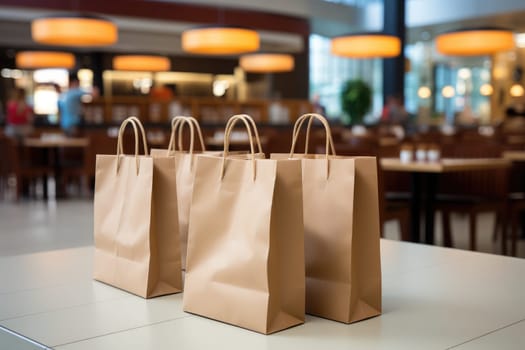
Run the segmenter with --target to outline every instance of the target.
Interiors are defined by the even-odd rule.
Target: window
[[[337,119],[341,117],[343,113],[341,107],[340,97],[342,86],[347,80],[354,79],[361,79],[369,84],[373,92],[373,102],[372,107],[365,121],[372,122],[379,118],[382,107],[382,65],[380,59],[369,59],[361,60],[337,57],[331,54],[330,49],[330,39],[316,34],[310,36],[310,97],[319,96],[319,101],[325,108],[327,117],[333,119]]]

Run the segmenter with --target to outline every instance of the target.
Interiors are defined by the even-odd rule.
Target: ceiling
[[[495,2],[487,0],[416,0],[407,0],[407,43],[431,40],[439,33],[463,27],[482,26],[504,26],[519,32],[525,32],[525,2],[518,0],[499,0]],[[213,3],[229,5],[236,3],[239,7],[262,10],[265,5],[268,12],[277,12],[281,9],[284,14],[310,18],[312,32],[328,36],[334,36],[364,28],[369,30],[377,27],[382,21],[382,8],[377,1],[368,9],[364,11],[354,8],[317,0],[298,0],[284,2],[280,0],[265,0],[264,5],[260,2],[232,0],[217,0],[213,2],[202,0],[194,0],[194,3]],[[97,48],[98,51],[150,53],[176,55],[183,54],[181,47],[181,32],[197,23],[189,23],[128,17],[110,16],[119,26],[119,42],[111,47]],[[0,46],[12,48],[39,48],[31,39],[30,28],[31,19],[54,13],[56,11],[0,6]],[[304,48],[303,39],[297,34],[269,31],[260,31],[262,51],[289,52],[301,52]],[[485,11],[475,8],[475,4],[484,4]],[[441,10],[436,12],[428,10],[436,6]],[[430,22],[430,25],[421,25],[422,21]],[[93,48],[86,48],[75,51],[87,51]],[[180,2],[176,0],[165,0],[169,2]],[[493,10],[495,14],[486,14]],[[455,10],[450,11],[449,6]]]
[[[119,39],[115,45],[97,48],[97,51],[124,52],[160,54],[173,55],[182,54],[181,43],[181,35],[184,29],[194,27],[197,23],[189,23],[114,16],[105,16],[117,24],[119,31]],[[31,20],[57,12],[22,8],[0,7],[0,46],[12,48],[42,48],[31,39]],[[261,43],[261,51],[284,52],[294,53],[303,51],[303,38],[297,34],[267,31],[259,31]],[[92,46],[85,48],[74,48],[79,52],[93,50]]]

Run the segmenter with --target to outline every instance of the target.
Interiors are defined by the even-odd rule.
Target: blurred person
[[[318,94],[314,94],[312,97],[312,104],[314,109],[314,113],[316,113],[326,116],[326,110],[325,106],[321,104],[320,97],[320,95]]]
[[[32,125],[33,121],[33,108],[26,103],[26,93],[24,89],[20,88],[16,88],[13,92],[12,98],[8,101],[6,111],[6,135],[13,137],[21,138],[30,134],[33,129]]]
[[[399,138],[411,135],[417,131],[415,120],[414,122],[415,116],[407,112],[400,96],[391,95],[387,97],[385,105],[383,108],[381,116],[381,123],[390,126],[391,132]]]
[[[79,80],[76,74],[70,74],[69,79],[69,87],[67,91],[60,94],[58,102],[59,111],[60,127],[67,136],[72,136],[78,133],[78,128],[82,123],[82,102],[81,97],[90,93],[80,88]]]
[[[478,123],[478,119],[474,113],[470,105],[465,105],[463,111],[462,111],[456,115],[455,120],[455,124],[462,126],[476,126]]]
[[[160,84],[153,87],[150,91],[150,97],[155,100],[164,101],[168,101],[172,100],[175,95],[174,91],[175,89],[175,85],[167,86],[169,85],[164,85]]]
[[[387,97],[385,105],[382,110],[381,121],[393,125],[398,125],[405,126],[409,118],[409,114],[406,110],[402,102],[400,97],[391,95]]]

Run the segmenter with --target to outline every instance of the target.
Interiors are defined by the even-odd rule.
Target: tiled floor
[[[0,256],[13,255],[81,246],[92,245],[93,211],[93,202],[89,199],[76,199],[78,200],[44,201],[0,201]],[[481,214],[478,219],[478,251],[499,254],[500,250],[500,243],[492,241],[492,231],[494,223],[494,217],[490,214]],[[455,247],[462,249],[468,249],[468,221],[466,217],[454,216],[452,221]],[[399,239],[397,222],[387,222],[386,227],[386,238]],[[442,242],[441,228],[439,217],[436,217],[436,243],[441,246]],[[525,259],[525,240],[519,240],[518,245],[518,256]]]

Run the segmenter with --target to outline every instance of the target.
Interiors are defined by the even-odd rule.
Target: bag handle
[[[260,139],[258,130],[256,124],[254,120],[250,115],[246,114],[238,114],[240,115],[235,115],[230,118],[227,122],[225,129],[225,134],[229,129],[233,129],[231,125],[234,117],[242,117],[248,120],[250,123],[255,136],[255,138],[257,143],[258,153],[264,153],[262,149],[262,147]]]
[[[193,116],[188,116],[187,119],[188,120],[193,123],[194,127],[197,132],[202,152],[206,151],[206,148],[201,128],[199,123],[196,118],[192,117]],[[182,150],[182,144],[181,131],[179,131],[179,150]]]
[[[336,155],[331,134],[331,130],[329,124],[326,119],[322,115],[314,113],[309,113],[305,114],[298,118],[294,126],[293,132],[292,145],[290,153],[290,157],[294,157],[293,156],[295,152],[295,148],[300,130],[304,122],[308,119],[308,125],[306,137],[305,154],[306,154],[309,141],[309,136],[311,125],[314,119],[316,119],[320,121],[325,129],[326,141],[326,158],[331,150],[332,155]]]
[[[224,147],[222,159],[221,175],[220,179],[222,180],[224,176],[225,170],[226,161],[229,151],[231,131],[232,131],[236,123],[240,120],[243,122],[248,132],[249,141],[250,145],[250,149],[252,164],[252,180],[255,181],[256,175],[256,168],[255,153],[254,142],[252,134],[252,127],[255,127],[255,124],[250,116],[241,114],[232,116],[228,121],[225,131],[224,142]],[[254,133],[257,134],[257,130],[255,128]]]
[[[293,158],[296,144],[302,126],[305,121],[308,120],[307,136],[305,142],[305,155],[307,149],[308,139],[308,135],[310,131],[310,126],[314,119],[319,120],[325,128],[326,142],[325,148],[326,150],[325,156],[326,164],[326,180],[329,176],[329,155],[330,149],[333,156],[336,155],[330,128],[329,124],[326,119],[326,118],[319,114],[313,113],[309,113],[305,114],[298,118],[294,126],[292,144],[290,152],[289,158]]]
[[[305,114],[298,119],[294,125],[293,133],[293,137],[292,141],[297,138],[300,131],[300,128],[304,122],[299,120],[307,115],[309,119],[308,122],[305,141],[305,149],[304,154],[308,153],[310,133],[311,131],[311,126],[316,118],[322,122],[323,119],[328,124],[328,130],[330,130],[328,122],[326,120],[322,115],[314,113]],[[332,136],[330,131],[330,150],[332,155],[336,155],[335,149]],[[292,144],[292,151],[294,150],[295,146]],[[325,126],[325,132],[327,128],[323,122],[323,126]],[[319,117],[316,117],[314,117],[315,114]],[[328,146],[326,147],[327,151],[328,151]],[[320,117],[321,119],[317,118]]]
[[[198,135],[202,152],[206,151],[206,149],[203,136],[202,131],[198,122],[196,118],[189,116],[175,116],[171,122],[172,130],[171,134],[168,148],[168,152],[172,150],[175,151],[175,130],[178,130],[177,146],[179,151],[183,151],[182,138],[183,125],[187,123],[182,123],[182,119],[185,119],[192,123]],[[192,137],[194,134],[194,130],[190,126],[190,130]],[[195,148],[191,145],[190,145],[192,152]]]
[[[142,124],[138,118],[134,116],[132,116],[125,119],[121,124],[118,135],[117,146],[117,165],[116,172],[118,173],[120,166],[120,156],[124,155],[123,148],[123,135],[127,124],[131,124],[134,130],[135,148],[136,172],[138,176],[139,172],[139,139],[142,135],[143,146],[145,155],[148,155],[148,150],[145,131]]]
[[[178,116],[172,119],[172,127],[170,139],[167,151],[168,156],[170,151],[176,151],[176,145],[175,147],[176,138],[175,136],[178,130],[178,142],[179,150],[182,151],[182,130],[184,125],[189,125],[190,131],[190,141],[189,152],[192,156],[194,149],[194,123],[188,119],[190,117]]]
[[[123,124],[128,118],[131,123],[138,125],[140,132],[142,136],[142,145],[144,149],[144,154],[148,156],[148,144],[146,136],[146,132],[142,123],[139,118],[135,117],[136,116],[132,116],[125,119],[120,126],[121,129]],[[117,138],[117,155],[120,148],[120,154],[124,154],[124,143],[123,143],[121,138]],[[134,152],[138,154],[138,150],[134,150],[136,151]],[[135,135],[135,141],[137,141],[136,136],[138,135]],[[120,128],[119,130],[119,135],[120,133]],[[135,128],[135,132],[136,134],[136,130]]]

